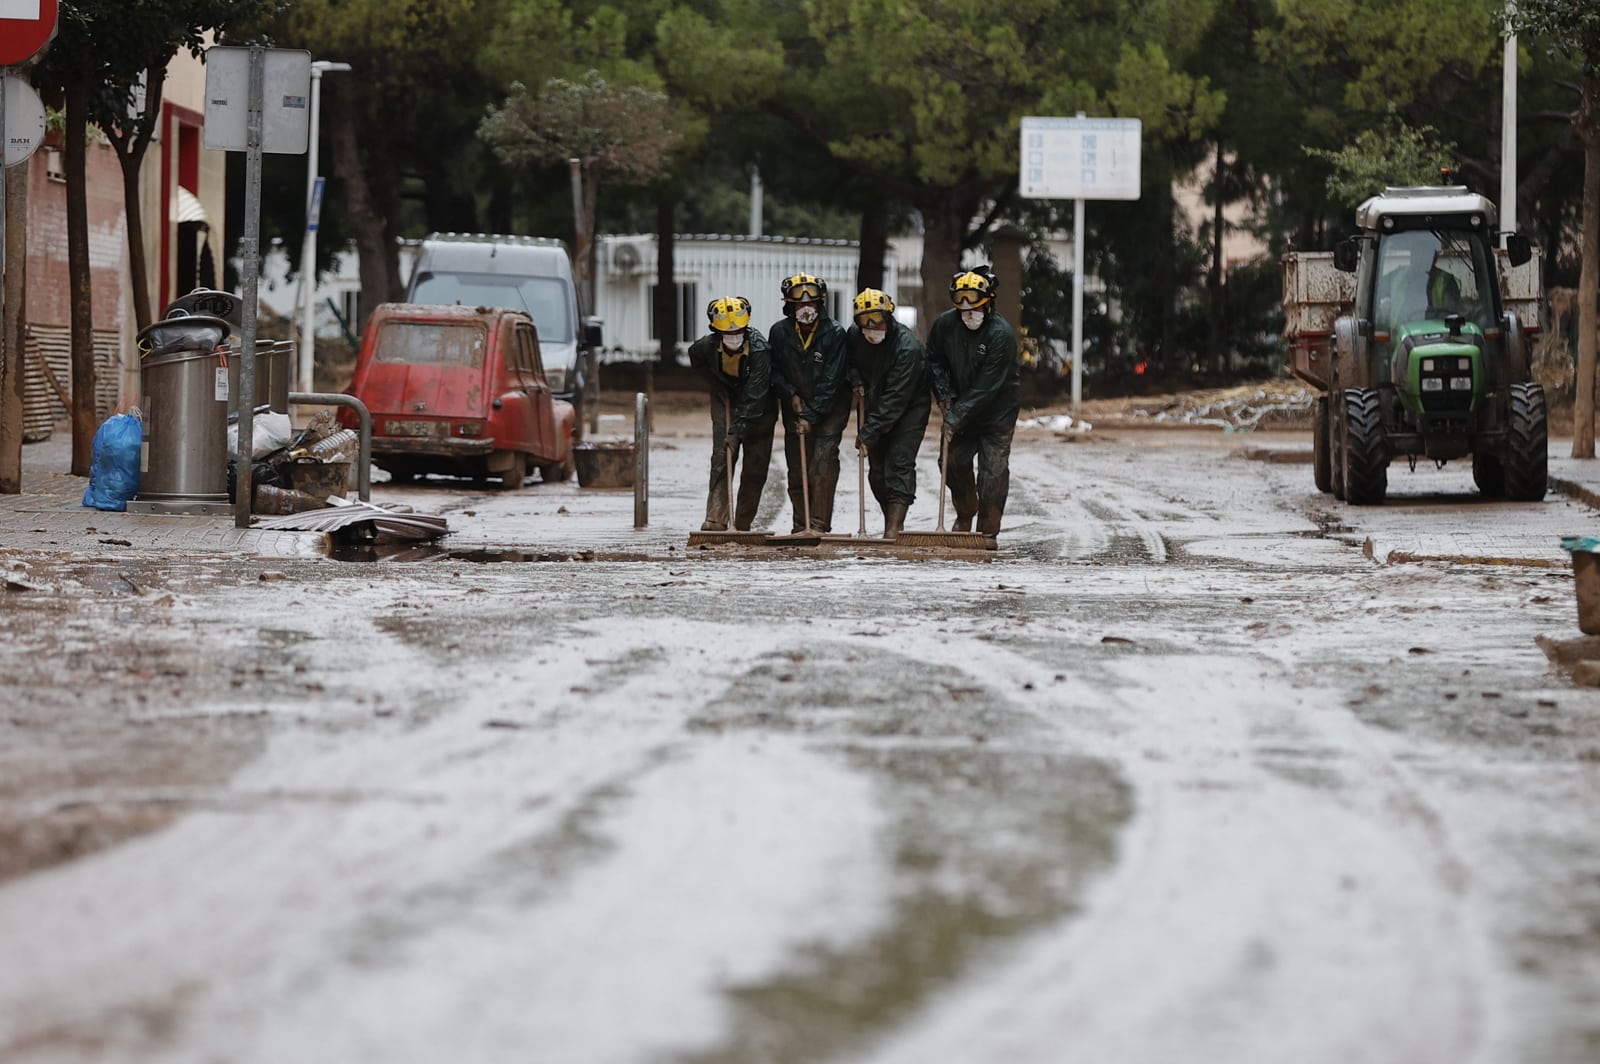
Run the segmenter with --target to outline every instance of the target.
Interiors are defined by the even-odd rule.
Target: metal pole
[[[326,184],[319,175],[319,139],[321,78],[324,71],[349,71],[352,67],[348,63],[319,60],[311,63],[311,85],[308,146],[306,231],[303,247],[301,281],[302,311],[298,332],[299,342],[297,380],[300,391],[310,392],[313,386],[315,337],[314,328],[316,297],[316,256],[321,206]]]
[[[763,215],[764,211],[763,194],[763,186],[759,168],[752,166],[750,173],[751,182],[750,192],[749,235],[756,237],[763,236]]]
[[[246,178],[244,228],[241,243],[243,298],[240,351],[239,395],[233,397],[238,415],[235,472],[235,525],[240,529],[249,527],[253,492],[252,480],[256,318],[258,306],[259,261],[259,221],[262,174],[263,112],[265,49],[258,44],[249,48],[249,94],[247,116]]]
[[[1071,379],[1071,401],[1075,416],[1081,400],[1082,365],[1083,359],[1083,318],[1085,220],[1085,202],[1082,198],[1074,200],[1074,251],[1072,317],[1072,345],[1073,359]]]
[[[1501,149],[1502,163],[1500,187],[1500,228],[1507,232],[1515,232],[1517,228],[1517,214],[1516,191],[1518,166],[1517,153],[1517,36],[1509,33],[1504,40],[1502,103],[1502,137]],[[1505,5],[1508,18],[1515,13],[1515,4],[1513,0]]]
[[[637,530],[648,525],[648,490],[649,406],[646,394],[637,392],[635,410],[635,427],[634,526]]]

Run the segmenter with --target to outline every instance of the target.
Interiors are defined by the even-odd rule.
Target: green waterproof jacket
[[[818,424],[841,402],[848,389],[846,380],[848,359],[845,328],[824,313],[820,313],[809,338],[805,337],[796,321],[788,315],[771,327],[768,342],[771,354],[773,390],[785,405],[796,394],[807,402],[799,415],[810,424]]]
[[[925,426],[931,406],[931,397],[927,358],[922,344],[912,332],[897,321],[892,321],[887,336],[880,345],[867,343],[858,326],[852,325],[848,332],[852,383],[863,385],[867,414],[859,433],[860,443],[870,448],[888,435],[909,415]]]
[[[960,312],[953,308],[936,318],[928,335],[927,350],[934,391],[939,401],[952,400],[944,419],[953,432],[980,432],[1014,425],[1020,406],[1020,365],[1015,333],[1008,321],[991,311],[978,331],[967,330],[960,318]]]
[[[687,351],[691,365],[708,380],[713,397],[730,399],[732,407],[731,433],[736,436],[745,436],[766,411],[770,398],[771,376],[769,347],[765,338],[757,329],[747,328],[744,346],[738,352],[728,352],[722,346],[720,334],[712,332],[694,342]]]

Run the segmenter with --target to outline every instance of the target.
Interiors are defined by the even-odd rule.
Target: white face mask
[[[880,344],[886,339],[887,333],[887,327],[875,329],[862,329],[862,335],[867,342],[875,345]]]
[[[818,317],[818,309],[814,306],[809,306],[798,307],[795,314],[796,321],[803,325],[809,325],[815,322]]]
[[[731,351],[737,350],[743,346],[745,335],[743,329],[738,331],[726,332],[722,334],[722,343],[725,348]]]
[[[982,309],[962,311],[960,316],[965,327],[972,331],[978,330],[983,324],[985,317],[985,312]]]

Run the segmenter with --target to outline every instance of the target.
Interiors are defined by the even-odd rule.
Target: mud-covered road
[[[845,549],[686,551],[704,499],[705,438],[662,432],[652,453],[651,528],[633,532],[631,499],[534,482],[513,495],[431,483],[374,494],[449,516],[454,534],[437,550],[338,559],[6,552],[15,583],[0,611],[0,1061],[47,1062],[821,1061],[924,1062],[1572,1062],[1600,1060],[1600,692],[1574,686],[1534,642],[1578,635],[1561,535],[1588,532],[1597,515],[1555,494],[1542,504],[1478,503],[1467,471],[1392,469],[1389,504],[1350,509],[1312,490],[1301,437],[1106,431],[1074,438],[1021,430],[1000,551],[960,557]],[[855,466],[847,464],[835,525],[855,530]],[[778,468],[760,519],[788,527]],[[932,528],[934,492],[926,486],[908,524]]]

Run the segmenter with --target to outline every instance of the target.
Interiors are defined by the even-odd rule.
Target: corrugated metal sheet
[[[49,439],[56,423],[69,415],[51,384],[41,362],[48,366],[56,381],[70,394],[70,329],[65,326],[30,324],[25,327],[25,359],[24,440],[29,442]],[[117,405],[121,367],[118,331],[94,330],[93,341],[96,372],[96,421],[104,420]]]

